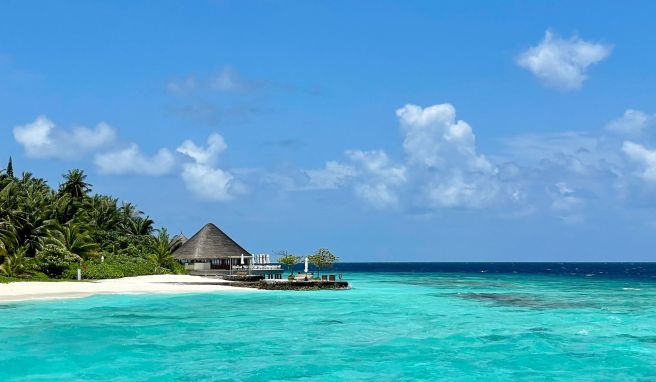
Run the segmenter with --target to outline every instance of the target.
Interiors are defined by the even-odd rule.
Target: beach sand
[[[42,299],[77,298],[85,297],[96,294],[120,294],[143,293],[191,293],[224,291],[228,292],[243,291],[259,291],[255,289],[235,287],[224,285],[214,285],[218,282],[227,285],[227,281],[197,276],[181,275],[151,275],[149,276],[125,277],[127,278],[86,281],[54,282],[14,282],[6,284],[0,284],[0,302]]]

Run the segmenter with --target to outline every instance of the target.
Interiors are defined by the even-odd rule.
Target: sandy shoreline
[[[123,294],[146,293],[191,293],[224,291],[228,292],[243,291],[257,291],[256,289],[233,287],[225,285],[210,285],[219,281],[219,280],[205,277],[184,275],[153,275],[82,282],[14,282],[6,284],[0,284],[0,302],[43,299],[80,298],[98,294]],[[228,282],[220,280],[223,283]]]

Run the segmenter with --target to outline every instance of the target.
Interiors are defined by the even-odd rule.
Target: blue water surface
[[[544,381],[648,381],[656,379],[656,283],[651,277],[604,277],[594,272],[570,274],[463,272],[347,272],[341,269],[354,288],[342,291],[286,292],[233,292],[175,295],[108,295],[77,299],[0,304],[0,381],[399,381],[472,380],[502,381],[517,380]]]

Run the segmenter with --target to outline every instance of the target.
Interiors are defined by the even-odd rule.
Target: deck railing
[[[232,266],[232,270],[282,270],[282,269],[281,265],[277,265],[271,264],[269,265],[254,265],[250,266],[246,265],[234,265]]]

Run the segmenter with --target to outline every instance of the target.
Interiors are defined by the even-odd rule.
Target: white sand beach
[[[244,291],[250,291],[255,292],[260,290],[248,288],[234,287],[223,285],[211,285],[218,282],[227,283],[227,281],[204,277],[184,275],[152,275],[148,276],[130,277],[125,278],[89,281],[51,282],[14,282],[0,285],[0,302],[40,299],[75,298],[85,297],[96,294],[121,294],[144,293],[190,293],[223,291],[227,292]]]

